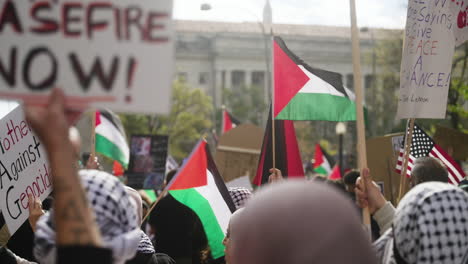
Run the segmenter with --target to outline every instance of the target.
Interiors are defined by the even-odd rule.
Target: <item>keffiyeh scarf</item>
[[[137,216],[135,210],[130,210],[134,205],[122,184],[113,176],[105,172],[94,170],[80,170],[79,175],[89,203],[94,212],[95,220],[100,231],[104,246],[112,250],[114,262],[120,264],[131,258],[135,255],[139,243],[142,239],[142,232],[138,227]],[[41,264],[55,263],[56,248],[55,239],[55,226],[53,218],[54,211],[51,210],[40,218],[37,224],[37,230],[35,234],[35,239],[34,254]]]
[[[418,185],[405,195],[397,208],[392,229],[388,230],[374,245],[381,263],[388,264],[411,264],[415,263],[420,264],[446,263],[461,264],[467,264],[468,252],[468,194],[456,187],[445,183],[431,182]]]

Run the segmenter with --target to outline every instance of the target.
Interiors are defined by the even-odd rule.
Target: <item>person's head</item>
[[[223,244],[225,247],[225,260],[226,264],[231,264],[232,262],[231,257],[232,259],[232,249],[231,251],[232,243],[230,238],[231,232],[231,227],[230,229],[231,223],[232,223],[238,220],[243,210],[243,208],[241,208],[232,214],[227,230],[225,238],[223,240]]]
[[[80,170],[79,173],[81,184],[86,193],[86,197],[95,218],[96,223],[101,235],[104,247],[111,249],[113,254],[113,262],[118,264],[123,263],[134,256],[141,238],[142,231],[139,228],[135,206],[125,189],[124,185],[114,176],[102,171],[92,170]],[[40,218],[37,223],[37,229],[35,233],[34,254],[41,264],[55,263],[56,248],[54,214],[54,208]]]
[[[231,197],[237,210],[245,206],[246,203],[250,198],[252,194],[250,190],[246,188],[242,187],[229,187],[228,190]]]
[[[410,184],[412,188],[413,187],[418,184],[431,181],[434,181],[448,183],[448,172],[446,168],[442,162],[438,159],[431,157],[420,157],[414,161],[414,166],[411,172]]]
[[[344,175],[344,183],[346,186],[346,190],[350,193],[354,193],[354,190],[356,186],[356,182],[358,177],[360,176],[360,172],[357,170],[351,170]]]
[[[161,189],[164,189],[171,181],[176,174],[177,173],[177,169],[174,169],[172,170],[167,173],[162,185]]]
[[[387,231],[375,244],[375,248],[383,263],[416,263],[421,264],[444,263],[468,263],[461,260],[468,261],[468,224],[467,220],[468,212],[468,195],[462,190],[448,183],[434,182],[428,182],[417,185],[406,194],[400,202],[396,210],[393,222],[393,228]]]
[[[295,181],[291,180],[262,188],[254,195],[241,213],[240,217],[232,221],[230,225],[230,251],[232,264],[280,264],[326,263],[331,264],[344,263],[358,264],[376,263],[370,243],[361,226],[359,217],[352,202],[337,190],[325,184],[308,181]]]

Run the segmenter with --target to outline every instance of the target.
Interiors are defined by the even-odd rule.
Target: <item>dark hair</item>
[[[466,179],[465,179],[461,181],[458,186],[460,188],[466,192],[468,192],[468,180]]]
[[[360,176],[360,172],[357,170],[352,170],[348,172],[344,175],[344,183],[347,185],[352,185],[356,184],[357,178]]]
[[[411,172],[411,177],[414,185],[425,182],[434,181],[443,182],[448,183],[448,172],[446,168],[442,162],[438,159],[431,157],[420,157],[414,162],[414,166]]]

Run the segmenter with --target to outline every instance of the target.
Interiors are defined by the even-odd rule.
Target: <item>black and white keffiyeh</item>
[[[246,202],[250,198],[252,194],[250,190],[246,188],[242,187],[229,187],[228,191],[237,209],[244,207]]]
[[[468,257],[468,194],[460,189],[449,184],[437,182],[428,182],[416,186],[406,194],[397,207],[392,229],[388,230],[374,245],[382,264],[399,264],[403,263],[412,264],[429,264],[442,263],[465,264]]]
[[[82,185],[87,195],[87,198],[94,213],[95,220],[100,231],[104,246],[112,250],[113,254],[114,263],[123,263],[134,256],[137,250],[138,245],[142,238],[142,232],[139,228],[136,211],[131,209],[135,206],[125,189],[123,184],[119,182],[117,178],[105,172],[94,170],[81,170],[79,173]],[[56,248],[55,241],[55,225],[53,219],[54,210],[51,210],[39,219],[35,236],[34,254],[41,264],[55,263]]]

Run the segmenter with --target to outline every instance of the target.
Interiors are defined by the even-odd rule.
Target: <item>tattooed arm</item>
[[[29,107],[26,112],[26,117],[29,123],[45,146],[48,156],[51,168],[55,199],[54,204],[54,220],[56,224],[57,241],[58,245],[64,246],[73,245],[82,245],[99,246],[102,244],[99,232],[93,218],[93,212],[88,206],[86,196],[79,179],[76,168],[73,164],[76,162],[72,145],[68,137],[68,131],[69,127],[65,112],[65,97],[61,90],[55,89],[50,95],[48,104],[46,108]]]

